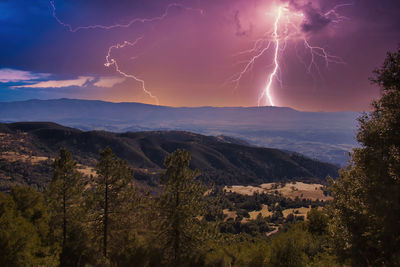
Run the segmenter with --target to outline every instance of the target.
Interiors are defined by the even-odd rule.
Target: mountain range
[[[54,100],[33,100],[14,102],[0,102],[0,122],[38,121],[50,121],[87,131],[92,130],[103,130],[115,132],[162,131],[168,130],[187,131],[207,135],[218,136],[222,135],[240,139],[252,145],[273,148],[301,153],[309,157],[343,166],[347,161],[348,153],[356,144],[355,139],[356,119],[359,114],[355,112],[305,112],[283,107],[176,107],[159,106],[137,103],[115,103],[92,100],[58,99]]]

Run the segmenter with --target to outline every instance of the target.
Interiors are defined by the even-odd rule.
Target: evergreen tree
[[[72,158],[71,154],[64,147],[59,152],[59,157],[54,160],[53,167],[54,174],[47,191],[47,197],[50,208],[52,230],[56,239],[60,241],[62,247],[61,258],[61,266],[69,265],[74,258],[80,258],[82,251],[75,246],[83,239],[82,229],[83,213],[83,199],[82,195],[84,190],[85,184],[83,181],[82,176],[77,170],[77,163]]]
[[[329,219],[326,213],[317,209],[318,208],[312,208],[307,214],[307,219],[308,231],[313,234],[316,235],[323,235],[327,233],[327,230]]]
[[[38,233],[43,243],[48,243],[49,235],[49,220],[50,220],[47,207],[42,193],[38,192],[31,187],[25,186],[17,186],[12,188],[11,195],[15,203],[17,210],[19,210],[20,214],[36,227]]]
[[[193,259],[194,251],[203,246],[203,229],[200,220],[200,216],[204,215],[204,195],[207,188],[195,179],[199,174],[198,170],[194,171],[190,169],[190,161],[191,157],[189,152],[178,149],[165,160],[166,171],[161,178],[161,183],[163,187],[159,202],[160,204],[161,226],[159,239],[164,250],[166,263],[168,265],[179,267],[189,263],[191,258]]]
[[[97,176],[93,181],[93,193],[90,201],[93,208],[95,225],[97,231],[97,235],[101,236],[102,249],[102,253],[105,259],[119,261],[115,258],[122,257],[121,253],[126,250],[128,243],[133,241],[134,237],[131,230],[132,222],[132,217],[134,213],[133,209],[135,204],[135,193],[133,185],[133,171],[129,166],[127,162],[117,158],[113,153],[111,149],[108,147],[100,152],[100,160],[96,167]]]
[[[312,242],[310,234],[306,230],[303,223],[291,226],[288,231],[283,233],[278,234],[271,242],[269,254],[265,260],[266,266],[277,267],[298,267],[307,266],[310,260],[306,252],[307,252],[309,246]]]
[[[0,266],[58,266],[58,254],[51,246],[48,241],[49,230],[47,209],[44,202],[42,195],[31,188],[19,186],[12,189],[10,196],[0,192]]]
[[[353,266],[400,266],[400,115],[400,49],[393,53],[389,53],[382,67],[375,71],[375,77],[371,80],[381,88],[381,98],[373,103],[373,111],[359,118],[359,128],[357,139],[361,146],[353,151],[349,166],[341,171],[340,178],[334,182],[332,188],[334,199],[330,211],[333,218],[331,228],[336,250],[342,260],[349,260]]]
[[[39,244],[39,237],[35,231],[34,226],[22,217],[16,208],[15,202],[12,199],[12,197],[3,193],[0,193],[0,264],[3,266],[28,266],[35,262],[35,251]]]

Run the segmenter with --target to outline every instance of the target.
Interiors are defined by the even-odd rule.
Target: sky
[[[379,89],[368,81],[374,69],[382,64],[387,52],[396,49],[400,43],[400,1],[392,0],[183,0],[68,0],[0,0],[0,101],[65,98],[94,99],[117,102],[137,102],[173,106],[281,106],[310,111],[360,111],[369,109],[371,100],[379,96]]]

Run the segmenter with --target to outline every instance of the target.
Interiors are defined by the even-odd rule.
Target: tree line
[[[77,168],[77,163],[66,149],[62,148],[53,164],[53,177],[45,191],[39,192],[31,187],[23,186],[14,187],[10,194],[0,193],[0,250],[0,264],[6,266],[181,266],[238,266],[258,264],[274,266],[284,252],[291,262],[298,256],[282,245],[280,239],[270,242],[265,233],[271,231],[266,221],[260,216],[253,222],[242,223],[237,220],[233,224],[248,230],[236,233],[226,230],[230,222],[226,222],[221,210],[223,201],[221,190],[212,190],[197,179],[199,171],[190,169],[190,152],[178,149],[165,160],[165,171],[160,178],[161,191],[155,194],[150,193],[139,193],[135,190],[133,171],[126,161],[117,158],[110,148],[100,151],[100,159],[96,167],[96,176],[85,179]],[[315,209],[309,214],[310,222],[289,226],[282,230],[282,235],[297,238],[297,231],[305,231],[307,237],[314,238],[311,229],[320,229],[314,239],[323,240],[326,235],[327,220],[324,213]],[[243,249],[248,246],[255,247],[255,243],[259,254],[254,262],[252,253]],[[325,250],[320,246],[321,250],[316,249],[313,255],[306,256],[299,252],[302,258],[313,257]],[[262,236],[251,232],[257,226],[257,233],[262,232]],[[315,223],[321,216],[322,222]],[[304,250],[304,246],[295,248]]]
[[[18,186],[13,188],[10,194],[0,194],[1,248],[0,262],[2,266],[26,266],[30,265],[55,266],[150,266],[169,265],[180,266],[194,255],[205,235],[205,230],[199,218],[204,212],[203,199],[206,187],[196,180],[199,172],[190,170],[190,153],[178,149],[165,160],[166,170],[160,181],[163,190],[157,197],[140,195],[136,192],[133,181],[133,171],[127,162],[116,157],[110,148],[100,151],[100,159],[96,167],[97,175],[85,180],[77,168],[77,163],[66,149],[62,148],[53,165],[53,178],[44,192],[38,192],[30,187]]]

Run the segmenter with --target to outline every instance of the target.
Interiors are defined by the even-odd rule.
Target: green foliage
[[[2,193],[0,196],[0,251],[0,261],[2,266],[23,266],[35,262],[35,253],[40,241],[38,235],[35,231],[34,226],[21,216],[16,208],[15,202],[13,201],[11,197]]]
[[[67,266],[80,260],[83,256],[83,252],[82,247],[86,247],[82,243],[85,239],[84,229],[85,215],[83,193],[85,184],[80,173],[77,170],[77,163],[72,158],[71,154],[63,147],[59,153],[59,157],[54,160],[53,167],[53,178],[50,183],[46,192],[47,201],[50,208],[52,232],[55,241],[61,244],[62,249],[61,254],[61,266]]]
[[[269,226],[269,219],[267,218],[262,218],[261,215],[256,218],[256,220],[250,220],[245,223],[241,223],[242,217],[237,217],[240,219],[232,220],[234,219],[229,219],[225,222],[221,222],[219,225],[219,231],[222,233],[238,234],[242,233],[246,233],[252,236],[263,235],[272,230]]]
[[[48,238],[49,230],[48,223],[47,208],[44,203],[42,195],[31,188],[25,187],[17,187],[12,190],[12,195],[0,194],[0,266],[57,266],[58,260],[56,246],[51,247]]]
[[[273,195],[264,193],[258,194],[256,193],[252,195],[244,195],[236,193],[227,193],[222,196],[224,201],[222,204],[224,209],[225,208],[238,210],[241,209],[247,210],[248,212],[256,210],[260,210],[263,204],[268,206],[272,208],[278,203],[280,205],[276,206],[281,208],[279,209],[292,209],[311,206],[324,206],[325,203],[317,200],[313,201],[309,199],[300,199],[298,198],[292,199],[284,197],[278,194]]]
[[[44,200],[43,194],[39,193],[31,187],[21,186],[17,186],[12,188],[11,195],[15,203],[17,210],[19,210],[21,215],[31,223],[35,226],[41,239],[45,242],[47,242],[49,237],[49,230],[50,232],[49,224],[50,216],[49,218],[48,208]]]
[[[313,234],[320,235],[328,234],[327,233],[327,229],[329,221],[329,219],[326,213],[322,211],[320,211],[316,208],[314,208],[309,211],[307,215],[308,223],[308,231]]]
[[[289,225],[289,227],[280,231],[275,238],[272,239],[265,261],[265,266],[334,266],[338,266],[337,259],[335,256],[330,253],[329,239],[326,232],[327,222],[327,215],[322,211],[312,209],[306,216],[312,218],[312,220],[305,222],[299,222],[293,225]]]
[[[329,240],[327,233],[319,234],[319,231],[311,232],[313,223],[309,221],[292,224],[288,224],[281,228],[279,232],[269,238],[260,235],[236,234],[233,235],[225,234],[218,239],[209,244],[210,250],[206,256],[206,266],[274,266],[338,266],[336,257],[330,253]],[[325,213],[322,211],[313,211],[314,215],[309,213],[308,216],[322,217],[320,213]],[[323,218],[327,218],[326,213]]]
[[[309,261],[309,257],[306,253],[309,245],[312,241],[311,237],[303,227],[303,223],[290,228],[286,233],[282,233],[272,240],[270,254],[266,261],[266,266],[283,267],[299,267],[306,266]]]
[[[77,164],[66,149],[60,149],[60,155],[53,163],[54,176],[45,193],[40,193],[29,187],[14,187],[8,195],[0,193],[0,251],[0,266],[11,266],[179,266],[228,266],[335,266],[336,258],[329,253],[329,246],[326,232],[328,218],[323,211],[311,210],[308,215],[309,221],[299,223],[296,215],[283,219],[282,209],[320,203],[297,199],[291,200],[278,195],[256,194],[252,196],[224,193],[221,188],[209,189],[198,180],[199,171],[190,169],[191,156],[188,151],[177,150],[165,160],[166,169],[160,180],[162,192],[138,194],[134,189],[132,170],[126,162],[116,157],[109,147],[100,152],[100,160],[96,166],[97,176],[86,182],[77,171]],[[252,209],[260,209],[264,205],[268,205],[275,215],[264,218],[260,215],[254,220],[242,220]],[[239,218],[226,220],[222,211],[223,207],[239,211]],[[271,222],[283,224],[279,233],[267,237],[266,233],[272,231]]]
[[[400,128],[400,49],[393,53],[389,53],[382,67],[375,71],[375,77],[371,80],[382,88],[382,95],[379,100],[373,102],[373,111],[359,118],[359,130],[357,139],[361,146],[353,151],[351,161],[348,167],[341,171],[340,178],[334,182],[331,189],[334,197],[330,210],[330,215],[333,219],[330,227],[334,242],[335,248],[342,261],[349,260],[353,266],[390,266],[400,264]]]
[[[173,266],[182,266],[189,261],[187,260],[193,257],[195,251],[199,249],[203,246],[204,230],[200,221],[200,216],[205,215],[204,196],[207,188],[195,179],[199,174],[198,170],[192,171],[189,166],[191,157],[188,151],[177,150],[168,157],[165,161],[166,170],[160,179],[163,186],[163,190],[160,196],[159,202],[160,208],[160,236],[159,241],[164,251],[166,263]]]
[[[269,250],[268,242],[261,238],[253,238],[247,235],[241,234],[237,235],[225,235],[219,239],[210,244],[211,250],[206,257],[205,266],[247,266],[252,267],[265,266],[264,262]]]
[[[133,185],[133,171],[126,162],[116,157],[113,153],[111,149],[108,147],[100,152],[100,160],[95,168],[98,176],[93,179],[91,184],[92,188],[91,192],[89,193],[88,204],[91,210],[91,221],[93,221],[93,235],[95,243],[106,259],[116,262],[120,259],[124,257],[123,255],[132,248],[128,245],[134,242],[135,238],[133,230],[132,232],[135,201],[135,191]]]

